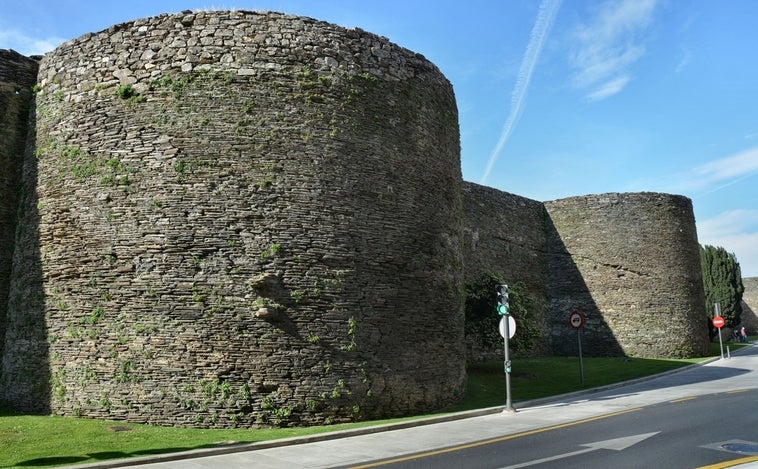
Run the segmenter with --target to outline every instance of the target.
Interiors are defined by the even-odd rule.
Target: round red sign
[[[582,328],[585,322],[585,319],[581,312],[575,310],[569,315],[569,320],[571,327],[578,330],[578,329]]]
[[[719,328],[719,329],[723,327],[725,323],[724,318],[720,316],[716,316],[712,319],[712,323],[714,327]]]

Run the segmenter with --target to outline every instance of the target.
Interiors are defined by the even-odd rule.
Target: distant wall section
[[[604,194],[575,197],[542,203],[472,183],[464,183],[466,280],[487,271],[498,273],[508,282],[524,281],[535,303],[536,323],[542,334],[533,353],[577,354],[576,333],[567,322],[571,311],[580,311],[587,320],[582,332],[586,353],[592,355],[624,355],[648,357],[687,357],[704,355],[708,350],[707,328],[703,325],[705,314],[697,237],[690,199],[681,196],[653,193]],[[469,339],[468,346],[470,358],[493,356],[476,349]]]
[[[704,301],[697,237],[691,201],[685,197],[658,193],[610,193],[557,200],[545,203],[550,218],[549,237],[549,284],[551,334],[556,352],[571,353],[573,331],[567,326],[569,313],[575,309],[585,314],[587,321],[583,337],[587,344],[584,352],[597,355],[622,353],[642,357],[687,357],[704,355],[708,350],[707,328],[703,327]]]
[[[758,334],[758,277],[742,278],[744,288],[745,288],[743,295],[743,311],[741,317],[741,322],[746,328],[748,334],[753,335]]]
[[[546,260],[547,244],[545,233],[547,214],[543,203],[488,187],[464,181],[463,190],[463,201],[466,220],[464,241],[465,277],[469,281],[486,272],[497,273],[508,283],[524,282],[534,305],[539,330],[547,331],[547,264]],[[474,360],[502,355],[502,350],[483,350],[473,338],[468,338],[467,343],[469,360]],[[550,353],[549,334],[545,334],[536,342],[532,354]]]

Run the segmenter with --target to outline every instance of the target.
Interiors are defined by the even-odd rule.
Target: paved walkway
[[[473,442],[552,426],[676,399],[742,389],[758,388],[758,344],[743,348],[729,359],[717,359],[708,363],[625,384],[543,400],[515,404],[517,413],[503,412],[501,407],[459,414],[454,421],[450,416],[363,429],[245,445],[236,447],[197,451],[76,466],[77,468],[138,467],[149,469],[205,469],[236,468],[281,469],[322,468],[355,465],[374,460]],[[757,463],[740,467],[758,467]]]

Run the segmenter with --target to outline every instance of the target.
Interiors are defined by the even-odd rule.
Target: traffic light
[[[498,285],[496,289],[497,295],[497,311],[499,315],[504,316],[509,315],[509,291],[508,286],[503,284],[504,285]]]

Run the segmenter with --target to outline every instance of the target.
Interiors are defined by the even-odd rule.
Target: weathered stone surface
[[[542,337],[532,353],[575,354],[576,336],[567,323],[572,308],[586,313],[584,353],[666,357],[696,356],[708,350],[697,239],[690,200],[666,194],[602,194],[543,203],[461,181],[456,107],[451,84],[424,58],[364,31],[281,14],[238,11],[184,13],[137,20],[67,42],[38,61],[0,50],[0,224],[0,404],[20,409],[169,425],[230,427],[264,424],[297,425],[411,414],[446,406],[462,396],[466,355],[486,356],[488,351],[466,346],[463,334],[462,281],[489,269],[511,282],[523,281],[536,305]]]
[[[485,271],[497,272],[508,282],[524,281],[537,310],[539,328],[544,332],[532,353],[576,354],[577,350],[576,332],[569,326],[568,317],[574,309],[581,311],[588,321],[582,331],[585,354],[677,358],[703,355],[708,352],[708,343],[697,237],[691,203],[686,197],[657,193],[607,194],[583,196],[542,203],[467,182],[464,186],[466,278],[470,279]],[[467,345],[471,357],[493,356],[475,348],[475,341],[468,340]]]
[[[451,86],[437,68],[422,57],[371,34],[288,15],[234,11],[165,15],[127,23],[67,42],[42,59],[38,79],[36,153],[26,156],[38,166],[26,176],[21,237],[17,245],[8,324],[12,329],[3,363],[2,400],[24,409],[48,402],[53,413],[133,420],[172,425],[221,426],[267,424],[311,424],[424,412],[451,404],[462,396],[465,372],[462,332],[461,183],[456,105]],[[48,371],[49,382],[29,380],[29,361]],[[18,323],[35,318],[24,337]]]
[[[587,344],[582,352],[596,355],[621,354],[642,357],[669,357],[673,358],[701,356],[709,351],[707,328],[703,326],[705,309],[697,236],[691,202],[687,197],[656,193],[622,194],[612,193],[564,199],[545,203],[551,224],[548,231],[549,311],[553,349],[558,353],[572,353],[576,334],[568,325],[568,315],[576,308],[588,318],[582,336]]]
[[[464,237],[465,276],[469,281],[486,271],[500,274],[507,283],[524,282],[534,303],[539,329],[546,332],[535,344],[531,354],[548,354],[552,351],[547,321],[548,313],[547,287],[548,283],[547,244],[546,233],[548,216],[543,203],[466,181],[463,193],[465,220]],[[502,347],[492,350],[482,349],[475,338],[467,338],[467,358],[472,361],[484,359],[502,357],[503,353]]]
[[[25,57],[11,50],[0,50],[0,268],[0,357],[3,357],[3,348],[6,332],[8,298],[16,223],[19,192],[18,182],[21,177],[25,144],[27,136],[30,111],[33,105],[33,95],[32,88],[36,81],[38,64],[36,60]]]
[[[754,335],[758,333],[758,277],[749,277],[747,278],[743,278],[743,285],[745,289],[743,295],[743,312],[741,316],[741,322],[746,328],[747,335]]]

